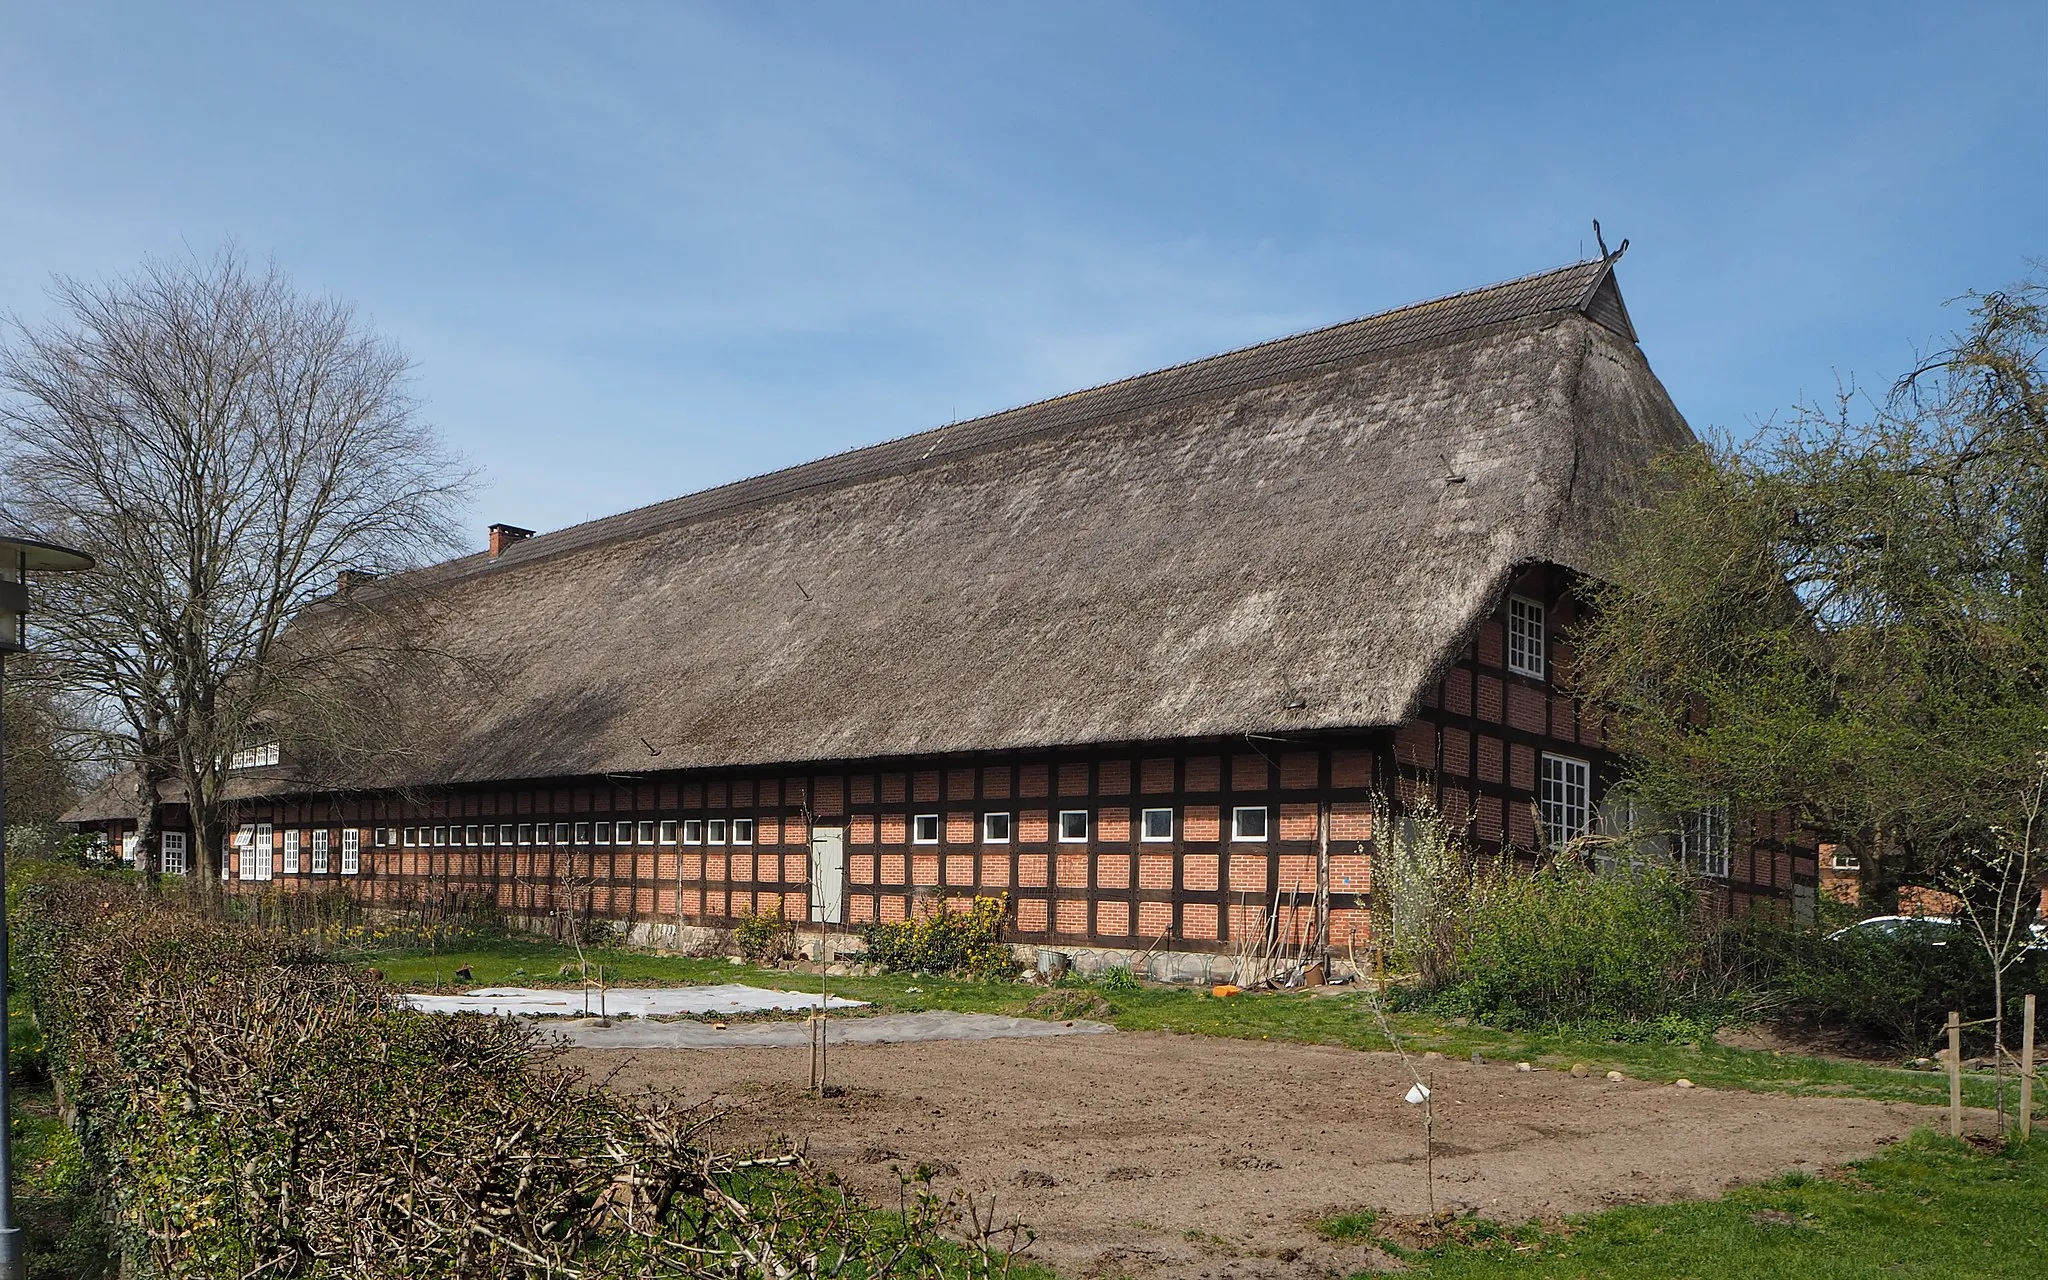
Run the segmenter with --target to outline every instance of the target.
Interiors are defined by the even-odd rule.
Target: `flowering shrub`
[[[940,899],[932,908],[918,911],[905,921],[869,923],[860,930],[869,960],[886,971],[965,975],[988,980],[1009,975],[1013,966],[1009,951],[1000,938],[1008,904],[1005,897],[978,897],[957,910],[952,900]]]

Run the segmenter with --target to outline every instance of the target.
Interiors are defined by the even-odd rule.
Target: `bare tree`
[[[2004,1036],[2006,974],[2020,965],[2030,950],[2041,944],[2032,929],[2041,895],[2040,870],[2044,863],[2043,845],[2048,845],[2048,751],[2035,756],[2035,777],[2020,799],[2016,827],[1992,826],[1989,848],[1942,880],[1940,885],[1959,900],[1959,913],[1969,936],[1984,953],[1991,973],[1993,993],[1994,1064],[1999,1130],[2004,1135],[2006,1111],[2005,1066],[2009,1054]]]
[[[456,546],[457,517],[473,475],[420,417],[405,355],[362,323],[346,302],[300,294],[275,265],[254,266],[227,249],[210,260],[148,261],[133,275],[95,283],[59,277],[52,291],[60,314],[38,327],[17,322],[0,359],[4,515],[92,553],[101,568],[44,586],[37,645],[70,686],[96,707],[110,753],[134,765],[142,848],[154,859],[162,783],[179,781],[192,819],[197,871],[216,881],[230,767],[237,750],[276,740],[287,707],[331,711],[349,698],[305,692],[340,687],[405,647],[395,620],[397,593],[338,591],[343,571],[382,572],[416,565]],[[364,625],[321,628],[322,644],[280,644],[294,618],[312,606],[358,609]]]

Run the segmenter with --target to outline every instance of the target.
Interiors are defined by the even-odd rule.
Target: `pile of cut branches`
[[[711,1113],[651,1095],[625,1099],[569,1070],[527,1025],[490,1016],[421,1014],[394,1001],[380,981],[312,954],[286,936],[201,918],[107,879],[71,874],[30,887],[18,915],[20,962],[48,1047],[131,1264],[160,1276],[534,1277],[598,1280],[629,1277],[994,1276],[1005,1274],[1021,1231],[998,1229],[992,1214],[915,1189],[898,1212],[872,1213],[851,1200],[791,1152],[745,1157],[717,1150],[702,1137]]]

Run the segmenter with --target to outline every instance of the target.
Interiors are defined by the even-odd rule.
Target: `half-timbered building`
[[[247,757],[228,875],[238,883],[352,884],[371,901],[480,898],[516,917],[582,909],[647,930],[721,925],[768,906],[839,930],[904,916],[937,897],[1007,894],[1017,941],[1065,947],[1221,955],[1283,903],[1288,927],[1341,951],[1369,928],[1377,819],[1430,800],[1486,850],[1534,850],[1593,828],[1615,766],[1597,725],[1561,690],[1581,583],[1648,486],[1650,463],[1693,437],[1643,356],[1610,257],[1399,309],[898,439],[546,534],[493,525],[488,550],[405,576],[439,638],[488,666],[488,682],[422,681],[402,696],[405,768],[311,788],[293,777],[289,725]],[[1736,839],[1704,815],[1687,849],[1727,910],[1782,909],[1815,883],[1813,852],[1779,830]],[[74,815],[120,835],[134,805],[112,786]]]

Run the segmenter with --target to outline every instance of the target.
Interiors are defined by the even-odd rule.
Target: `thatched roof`
[[[517,542],[494,560],[481,553],[408,575],[405,588],[432,596],[444,643],[486,655],[498,678],[486,695],[438,683],[412,691],[415,739],[437,763],[399,781],[417,784],[1379,726],[1401,721],[1520,564],[1547,560],[1592,573],[1619,514],[1639,500],[1645,462],[1692,437],[1639,351],[1608,260],[1585,263],[1299,335],[873,446]]]

